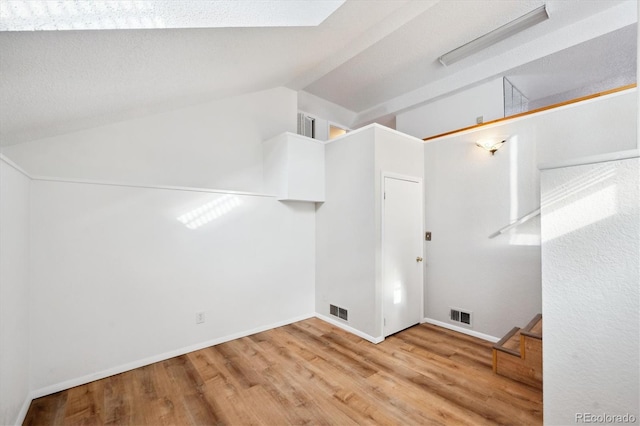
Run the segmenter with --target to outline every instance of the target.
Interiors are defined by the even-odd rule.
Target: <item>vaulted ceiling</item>
[[[45,31],[0,33],[0,144],[8,145],[206,101],[279,86],[305,91],[356,112],[354,126],[391,115],[417,104],[426,102],[478,83],[547,56],[630,25],[637,21],[637,2],[633,0],[504,0],[348,0],[318,26],[304,27]],[[545,3],[551,19],[446,68],[437,61],[439,56],[518,17]],[[614,36],[601,43],[600,49],[612,49],[620,43]],[[614,61],[604,67],[603,73],[616,73]]]

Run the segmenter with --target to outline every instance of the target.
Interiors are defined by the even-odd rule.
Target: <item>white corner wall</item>
[[[325,202],[316,206],[316,313],[329,318],[329,303],[347,309],[349,314],[348,326],[365,334],[371,339],[380,337],[380,329],[376,321],[377,307],[375,293],[375,256],[376,234],[374,209],[376,204],[375,197],[375,165],[374,128],[370,127],[337,139],[325,145],[326,184],[325,193]],[[348,143],[342,143],[344,138],[348,138]]]
[[[31,385],[37,396],[46,394],[243,335],[311,316],[314,311],[314,205],[310,203],[281,203],[271,197],[234,194],[34,180],[32,184],[32,217],[31,249],[32,285],[30,303],[32,330],[31,358],[32,362]],[[205,312],[205,324],[195,324],[196,312]]]
[[[329,314],[329,303],[349,310],[349,321],[333,320],[371,341],[378,342],[383,339],[382,315],[381,232],[381,174],[387,172],[423,178],[423,149],[421,141],[376,124],[372,124],[325,144],[326,184],[326,201],[316,207],[316,312],[325,318],[333,319]]]
[[[474,325],[470,330],[495,338],[502,337],[512,326],[523,326],[537,313],[542,312],[540,262],[540,224],[539,217],[491,240],[489,236],[508,224],[539,207],[539,165],[546,162],[563,162],[579,157],[598,155],[636,148],[637,95],[635,89],[433,140],[425,144],[425,230],[433,232],[433,240],[425,244],[425,307],[427,319],[452,325],[448,318],[449,307],[472,310]],[[474,145],[476,141],[486,137],[507,139],[505,145],[493,156]]]
[[[29,211],[30,198],[29,178],[0,157],[0,424],[5,425],[15,424],[21,421],[26,409],[25,402],[29,402],[29,369],[30,365],[29,340]]]
[[[475,125],[477,117],[482,116],[484,122],[490,121],[504,117],[503,78],[497,78],[490,81],[421,106],[416,107],[400,113],[396,117],[396,129],[402,132],[421,139],[450,131]]]
[[[538,207],[537,171],[535,157],[535,139],[521,133],[511,139],[493,156],[475,146],[472,138],[454,138],[444,141],[426,143],[424,147],[425,165],[425,231],[432,232],[432,240],[425,243],[425,317],[430,321],[454,325],[449,319],[450,307],[472,312],[473,324],[469,331],[486,335],[490,338],[499,338],[514,326],[524,326],[536,314],[541,312],[539,225],[538,219],[490,240],[490,235]]]
[[[639,409],[640,361],[638,338],[640,334],[640,159],[626,160],[548,170],[542,172],[542,285],[544,305],[544,424],[555,425],[586,423],[584,415],[635,416],[635,424],[640,417]],[[591,423],[627,423],[606,418]]]
[[[296,133],[297,93],[282,87],[201,104],[136,119],[2,148],[2,153],[17,163],[32,175],[68,178],[75,178],[138,184],[184,186],[255,192],[262,192],[262,141],[287,131]]]
[[[380,336],[384,335],[382,307],[383,281],[382,266],[383,262],[382,255],[382,207],[383,187],[382,174],[386,172],[420,179],[424,179],[424,150],[422,141],[385,127],[374,124],[375,134],[375,190],[375,229],[376,243],[375,250],[376,280],[375,285],[377,298],[376,303],[376,325]]]

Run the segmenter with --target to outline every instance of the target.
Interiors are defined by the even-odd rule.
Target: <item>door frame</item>
[[[405,175],[382,170],[381,175],[380,193],[379,196],[381,201],[380,232],[381,249],[380,266],[381,274],[380,279],[381,283],[380,292],[380,298],[381,326],[380,336],[385,340],[384,327],[384,321],[385,317],[384,306],[384,267],[385,243],[384,239],[385,221],[385,179],[388,178],[413,182],[419,184],[420,204],[420,254],[417,255],[424,258],[424,241],[421,239],[424,234],[424,192],[423,178],[420,177]],[[425,318],[424,313],[424,270],[426,263],[423,259],[420,290],[420,314],[419,323],[423,323]]]

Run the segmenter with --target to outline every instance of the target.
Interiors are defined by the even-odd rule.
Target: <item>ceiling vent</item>
[[[348,313],[347,309],[341,308],[337,306],[333,305],[330,304],[330,314],[339,318],[343,320],[348,321]]]
[[[472,312],[468,311],[464,311],[456,308],[450,308],[450,321],[458,323],[470,327],[472,326]]]

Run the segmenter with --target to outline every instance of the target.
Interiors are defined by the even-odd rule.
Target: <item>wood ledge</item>
[[[446,132],[423,138],[422,140],[426,142],[435,139],[490,125],[538,113],[544,111],[576,103],[595,98],[623,91],[635,88],[638,84],[634,83],[609,90],[581,97],[558,103],[505,117],[466,127]]]

